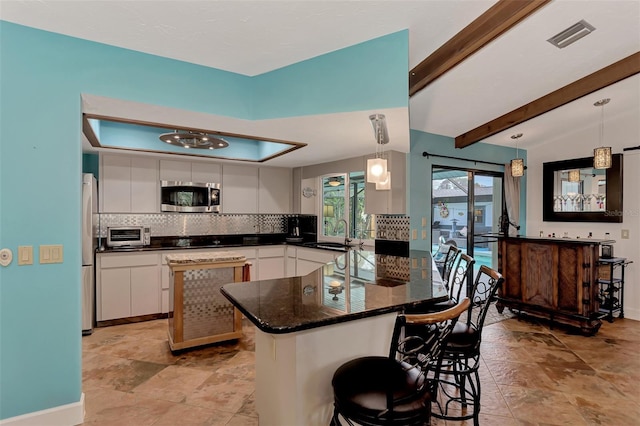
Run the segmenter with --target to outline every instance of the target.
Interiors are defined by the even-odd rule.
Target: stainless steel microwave
[[[142,226],[124,226],[120,227],[107,227],[107,247],[113,247],[145,246],[150,244],[150,228]]]
[[[161,181],[161,211],[166,212],[214,213],[220,213],[221,203],[221,193],[220,184],[214,183],[182,182],[180,181]]]

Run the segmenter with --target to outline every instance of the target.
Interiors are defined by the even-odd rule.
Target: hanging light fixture
[[[229,143],[225,140],[221,138],[211,136],[205,133],[190,131],[174,130],[176,131],[159,135],[159,139],[164,142],[172,145],[186,148],[205,149],[219,149],[228,147]]]
[[[385,178],[380,182],[376,182],[375,185],[375,189],[378,190],[390,190],[391,188],[391,172],[387,172]]]
[[[594,168],[599,169],[606,169],[611,167],[612,163],[612,151],[611,147],[600,146],[600,147],[594,149]],[[601,120],[599,136],[600,145],[602,145],[604,140],[604,106],[610,102],[610,98],[605,98],[601,100],[594,103],[594,106],[601,107]]]
[[[341,185],[342,182],[340,178],[338,177],[330,177],[327,182],[329,186],[335,187]]]
[[[517,140],[523,136],[522,132],[511,136],[511,140],[512,139],[516,141],[516,158],[512,159],[510,163],[511,175],[514,177],[523,177],[525,168],[524,163],[524,159],[518,157],[519,152],[518,149],[518,145]]]
[[[367,160],[367,182],[372,183],[378,183],[384,180],[387,175],[387,161],[384,155],[383,145],[389,143],[389,138],[384,114],[374,114],[369,116],[372,124],[376,141],[376,150],[375,157]]]
[[[571,182],[579,182],[580,180],[580,170],[578,169],[573,169],[575,170],[570,170],[568,173],[568,181]]]

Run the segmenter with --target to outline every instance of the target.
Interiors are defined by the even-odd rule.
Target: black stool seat
[[[371,356],[355,359],[344,364],[335,372],[332,382],[335,392],[334,397],[341,413],[354,421],[367,423],[370,418],[395,422],[410,423],[414,417],[417,422],[423,417],[426,404],[430,404],[431,398],[429,394],[430,387],[424,385],[424,376],[420,370],[404,362],[399,362],[388,357]]]
[[[472,325],[462,322],[457,322],[454,327],[444,352],[471,353],[478,349],[478,344],[480,337],[478,330]]]
[[[429,425],[431,417],[431,405],[435,397],[437,374],[429,374],[429,366],[433,363],[440,365],[443,355],[443,348],[460,314],[469,308],[470,300],[466,297],[453,307],[442,312],[416,315],[404,314],[397,315],[388,357],[368,356],[354,359],[343,364],[335,371],[332,381],[334,397],[334,412],[331,421],[332,426],[342,425],[342,419],[351,426],[355,423],[365,426],[405,426]],[[419,334],[411,333],[418,330]]]

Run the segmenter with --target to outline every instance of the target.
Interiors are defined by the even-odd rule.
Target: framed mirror
[[[612,160],[612,167],[605,169],[593,169],[593,157],[543,163],[543,221],[552,221],[616,222],[621,223],[623,219],[622,162],[622,154],[614,154]]]

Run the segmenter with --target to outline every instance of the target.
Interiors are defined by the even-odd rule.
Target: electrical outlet
[[[629,230],[627,229],[622,229],[621,232],[621,239],[629,239]]]

